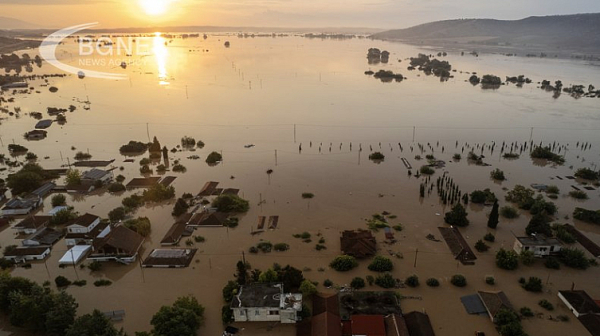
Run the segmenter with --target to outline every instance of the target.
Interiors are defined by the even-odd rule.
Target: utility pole
[[[278,163],[277,156],[277,150],[275,150],[275,165],[276,167]]]
[[[245,266],[246,264],[245,253],[246,252],[242,251],[242,260],[244,264]]]
[[[416,126],[413,126],[413,133],[412,142],[416,141],[415,140],[415,138]]]
[[[142,259],[140,255],[138,255],[138,261],[139,263],[142,276],[143,283],[145,283],[145,276],[142,264],[142,260],[140,259]]]
[[[146,123],[147,129],[148,142],[150,142],[149,126],[149,125],[150,124]]]
[[[416,248],[415,252],[414,267],[415,269],[417,265],[417,264],[418,248]]]
[[[530,142],[532,140],[534,127],[531,127],[530,132]]]

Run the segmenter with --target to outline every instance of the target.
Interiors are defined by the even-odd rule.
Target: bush
[[[469,225],[469,221],[467,218],[468,215],[464,207],[459,203],[453,207],[451,211],[446,213],[444,219],[447,224],[462,227]]]
[[[590,265],[589,259],[587,259],[584,252],[576,248],[562,248],[559,254],[560,261],[564,263],[566,266],[578,269],[587,269]]]
[[[108,215],[110,221],[114,223],[122,220],[125,219],[126,215],[126,211],[124,207],[117,207],[109,212]]]
[[[532,150],[530,154],[531,158],[545,159],[549,161],[553,162],[557,164],[563,164],[565,161],[564,157],[560,155],[556,154],[552,152],[549,146],[544,147],[540,146],[537,146]]]
[[[495,283],[495,278],[491,276],[487,276],[485,279],[486,284],[490,285],[494,285]]]
[[[464,276],[460,274],[455,274],[457,275],[453,275],[450,282],[455,286],[458,287],[464,287],[467,285],[467,281],[465,277]]]
[[[511,250],[506,250],[502,248],[496,253],[496,265],[500,268],[508,270],[515,270],[518,266],[518,257],[517,253]]]
[[[483,239],[486,241],[490,242],[494,242],[495,240],[495,236],[491,233],[486,233],[488,234],[484,235]]]
[[[408,277],[407,277],[405,281],[405,284],[410,287],[414,287],[412,288],[419,286],[419,279],[417,275],[412,275]]]
[[[120,152],[125,154],[129,153],[140,154],[145,152],[148,148],[148,144],[147,144],[140,142],[134,141],[130,141],[129,143],[120,147]]]
[[[523,289],[527,291],[534,292],[541,292],[543,287],[541,278],[535,277],[529,277],[525,284],[522,285]]]
[[[249,211],[249,202],[236,195],[226,194],[222,194],[213,200],[212,205],[214,207],[220,212],[229,213],[243,213]]]
[[[539,306],[549,311],[555,310],[553,304],[548,301],[549,300],[543,299],[538,302],[538,304]]]
[[[600,210],[597,211],[589,210],[582,208],[576,207],[573,213],[574,218],[582,221],[591,223],[596,224],[600,224]]]
[[[206,241],[205,237],[201,236],[194,236],[194,241],[197,243],[202,243]]]
[[[87,267],[93,272],[100,271],[102,267],[102,263],[100,261],[96,260],[93,260]]]
[[[101,279],[94,282],[94,286],[99,287],[105,286],[109,286],[113,283],[109,280],[103,279]]]
[[[333,282],[329,279],[327,279],[323,281],[323,285],[324,287],[329,288],[333,286]]]
[[[385,155],[384,155],[380,152],[374,152],[369,155],[369,159],[375,161],[383,161],[385,159]]]
[[[392,270],[393,269],[393,265],[392,261],[388,258],[381,256],[376,256],[369,265],[368,268],[369,270],[377,272],[388,272]]]
[[[136,232],[140,235],[144,237],[148,237],[150,235],[151,231],[151,223],[148,217],[139,217],[136,219],[131,219],[124,222],[124,226]]]
[[[508,159],[517,159],[521,156],[519,154],[515,153],[504,153],[503,156],[503,158]]]
[[[256,246],[256,248],[264,253],[272,252],[271,251],[273,246],[272,243],[271,243],[267,241],[262,241],[264,242],[259,242]]]
[[[53,207],[63,206],[66,205],[66,198],[64,194],[55,194],[57,195],[53,195],[51,199],[51,203]]]
[[[308,297],[311,296],[317,292],[317,288],[316,287],[313,283],[306,279],[304,280],[303,280],[299,288],[304,297]]]
[[[374,284],[375,279],[372,275],[368,275],[364,278],[366,278],[368,284],[371,286]]]
[[[289,245],[285,243],[277,243],[279,244],[275,244],[273,248],[276,251],[287,251],[289,249]]]
[[[74,212],[72,208],[66,208],[68,209],[63,209],[57,212],[51,217],[50,222],[51,225],[60,225],[65,224],[73,220],[78,216],[76,212]]]
[[[358,263],[354,257],[345,255],[344,255],[336,257],[330,264],[330,267],[337,271],[343,272],[348,271],[358,266]]]
[[[552,224],[552,229],[556,237],[566,244],[572,244],[576,242],[576,238],[563,226],[565,225],[558,224],[554,224],[553,226]]]
[[[490,174],[491,178],[498,181],[504,181],[505,179],[505,177],[504,172],[499,169],[494,169]]]
[[[173,166],[172,169],[173,172],[178,172],[185,173],[187,170],[188,169],[184,166],[180,164],[177,164]]]
[[[121,203],[125,207],[129,209],[135,209],[143,205],[144,204],[144,200],[142,196],[136,195],[131,195],[131,196],[124,198]]]
[[[55,278],[55,282],[56,286],[60,288],[69,286],[72,282],[65,277],[63,276],[58,276]]]
[[[424,165],[420,167],[420,173],[424,175],[431,175],[435,173],[435,170],[429,166],[425,165]]]
[[[426,282],[427,286],[432,287],[438,287],[440,283],[439,282],[436,278],[430,278],[426,280]]]
[[[511,206],[505,206],[500,209],[500,213],[502,217],[509,219],[513,219],[519,217],[519,215],[518,210]]]
[[[530,266],[534,264],[535,262],[535,256],[533,252],[528,250],[523,250],[520,254],[519,258],[520,258],[521,263],[527,266]]]
[[[87,283],[87,281],[85,280],[78,280],[73,282],[73,285],[80,287],[82,287],[86,285]]]
[[[303,192],[301,195],[303,199],[310,199],[314,198],[315,195],[313,193],[307,192]]]
[[[489,190],[491,189],[486,189],[482,190],[476,190],[470,193],[471,202],[477,204],[492,203],[496,201],[497,199],[494,193]]]
[[[560,189],[555,185],[551,185],[547,187],[546,192],[546,193],[551,194],[558,194],[560,193]]]
[[[534,315],[533,311],[530,308],[526,307],[522,307],[520,310],[520,314],[524,317],[533,317]]]
[[[599,179],[599,172],[593,170],[588,168],[579,168],[574,175],[577,177],[588,180],[595,180]]]
[[[575,199],[584,200],[588,199],[589,198],[586,192],[579,190],[574,190],[569,192],[569,196],[570,196]]]
[[[121,183],[115,182],[117,183],[111,183],[107,188],[110,193],[114,193],[121,192],[126,190],[126,187]]]
[[[212,151],[207,157],[206,160],[205,160],[207,164],[212,165],[216,164],[221,161],[222,161],[222,156],[220,153]]]
[[[546,268],[553,269],[560,269],[560,262],[555,258],[551,257],[547,259],[546,260],[544,264]]]
[[[375,284],[381,287],[386,289],[395,287],[396,283],[396,281],[390,273],[385,273],[385,274],[377,276],[375,279]]]
[[[196,145],[196,141],[193,137],[185,136],[181,139],[181,143],[182,147],[193,147]]]
[[[363,278],[359,277],[354,277],[356,278],[353,278],[350,284],[350,286],[354,289],[360,289],[365,287],[365,281]]]
[[[453,159],[458,161],[461,160],[461,154],[457,153],[456,153],[453,155]]]
[[[159,183],[152,186],[143,192],[143,197],[144,201],[151,202],[160,202],[164,201],[169,200],[175,197],[175,190],[173,186],[168,187]]]
[[[484,252],[488,250],[489,248],[490,247],[481,240],[478,240],[475,245],[475,249],[479,252]]]

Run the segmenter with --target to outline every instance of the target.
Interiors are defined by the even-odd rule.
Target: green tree
[[[463,227],[469,225],[469,221],[467,217],[468,215],[464,207],[458,202],[452,209],[451,211],[446,213],[444,219],[447,224]]]
[[[538,213],[532,217],[528,224],[526,228],[526,235],[539,234],[543,234],[547,236],[552,236],[552,230],[546,216],[542,213]]]
[[[528,281],[524,284],[522,286],[526,291],[537,292],[541,292],[543,287],[541,278],[535,277],[529,277]]]
[[[195,336],[198,328],[202,325],[204,317],[204,308],[199,304],[195,298],[189,296],[180,298],[171,306],[162,306],[158,312],[151,318],[151,324],[153,327],[152,333],[156,336]]]
[[[187,211],[189,207],[188,203],[182,198],[178,198],[178,199],[174,206],[172,213],[173,216],[178,217],[187,212]]]
[[[151,232],[151,223],[148,217],[139,217],[136,219],[131,219],[124,222],[124,226],[136,232],[142,236],[145,237],[149,236]]]
[[[74,322],[78,305],[72,296],[63,291],[61,291],[53,296],[54,302],[53,307],[48,310],[45,320],[45,326],[47,335],[52,336],[64,336],[67,330]]]
[[[358,266],[358,263],[354,257],[345,255],[344,255],[336,257],[330,264],[330,267],[337,271],[343,272],[348,271]]]
[[[496,253],[496,265],[500,268],[508,270],[515,270],[518,266],[518,257],[517,253],[512,250],[508,251],[502,248]]]
[[[380,275],[375,278],[375,284],[383,288],[392,288],[396,285],[396,281],[390,273],[385,273],[381,275]]]
[[[498,201],[496,200],[493,205],[492,210],[488,219],[488,223],[487,225],[489,228],[496,229],[497,226],[499,222],[499,208]]]
[[[225,287],[224,287],[222,291],[223,297],[226,302],[231,302],[233,298],[237,293],[240,285],[236,282],[230,280]]]
[[[101,312],[95,309],[91,314],[86,314],[77,318],[73,324],[67,330],[66,336],[80,336],[84,335],[89,336],[119,336],[123,335],[123,332],[118,332],[109,319]]]
[[[354,277],[356,278],[353,278],[350,284],[350,286],[354,289],[360,289],[365,287],[365,281],[363,278],[359,277]]]
[[[520,254],[519,256],[521,263],[527,266],[530,266],[534,264],[535,262],[535,256],[533,252],[528,250],[523,250]]]
[[[75,169],[72,169],[67,172],[66,178],[66,182],[67,186],[74,186],[81,185],[81,175],[80,171]]]
[[[301,285],[304,280],[304,277],[302,271],[289,265],[288,265],[278,271],[277,270],[279,280],[283,283],[285,292],[295,292]]]
[[[306,279],[301,283],[299,290],[300,288],[301,293],[306,297],[310,297],[311,296],[317,292],[317,288],[316,287],[313,283]]]
[[[393,265],[392,261],[388,258],[381,256],[376,256],[369,265],[368,268],[369,270],[379,272],[388,272],[392,270],[393,269]]]
[[[66,198],[64,194],[55,194],[57,195],[53,195],[51,199],[51,203],[53,207],[63,206],[66,205]]]
[[[249,265],[240,260],[240,261],[237,262],[236,267],[236,272],[235,276],[237,280],[237,283],[241,286],[245,285],[248,281],[248,277],[249,277],[248,271]]]
[[[7,187],[10,188],[12,193],[16,195],[23,193],[32,191],[38,188],[42,185],[43,179],[40,175],[33,172],[20,172],[12,175],[7,178]]]
[[[277,282],[279,278],[277,272],[270,268],[266,271],[261,273],[259,277],[259,282],[264,283],[266,283]]]
[[[213,200],[212,205],[214,207],[220,212],[231,213],[243,213],[249,211],[249,202],[236,195],[228,194],[222,194]]]
[[[109,212],[108,215],[110,221],[114,223],[122,220],[125,219],[126,215],[126,211],[124,207],[117,207]]]
[[[467,285],[467,281],[465,277],[464,276],[460,274],[456,274],[451,277],[451,284],[452,284],[457,287],[464,287]]]

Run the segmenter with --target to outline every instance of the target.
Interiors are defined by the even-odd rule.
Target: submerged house
[[[113,179],[113,175],[111,171],[108,171],[94,168],[90,170],[83,173],[81,177],[81,185],[95,185],[96,183],[100,183],[105,184],[109,182]]]
[[[42,228],[42,229],[22,240],[22,246],[50,246],[54,245],[57,241],[61,239],[62,233],[47,227]]]
[[[515,252],[520,253],[524,251],[529,251],[533,252],[536,257],[541,257],[548,256],[556,254],[560,251],[562,246],[559,240],[555,238],[549,238],[541,234],[537,234],[526,237],[516,237],[515,242],[513,248]]]
[[[8,251],[4,254],[4,258],[8,260],[13,261],[16,263],[35,260],[43,260],[49,255],[51,250],[50,246],[39,246],[37,247],[17,247]]]
[[[302,309],[302,294],[294,293],[283,293],[283,284],[279,283],[254,283],[245,286],[241,286],[238,293],[232,300],[231,307],[236,322],[268,322],[295,323],[300,320],[298,314]]]
[[[186,221],[178,221],[172,225],[163,238],[160,243],[162,246],[177,245],[183,236],[190,236],[194,230],[187,226]]]
[[[496,323],[496,317],[499,312],[503,310],[509,310],[514,311],[513,307],[505,293],[501,291],[495,292],[478,291],[478,295],[486,310],[492,322]]]
[[[580,322],[588,331],[593,336],[600,336],[600,307],[597,301],[593,300],[586,291],[580,290],[567,290],[563,291],[559,291],[558,296],[571,312],[577,317]]]
[[[358,258],[365,258],[373,256],[376,254],[376,242],[375,238],[370,231],[364,230],[359,230],[353,231],[349,230],[347,231],[343,231],[340,240],[341,245],[341,249],[344,254],[352,256]]]
[[[42,198],[34,195],[31,195],[25,198],[21,198],[17,197],[10,200],[6,203],[2,209],[2,216],[11,216],[26,215],[39,207],[43,202]]]
[[[40,140],[46,138],[47,134],[47,131],[41,130],[35,130],[25,133],[24,137],[29,140]]]
[[[100,235],[93,240],[92,250],[88,258],[89,260],[108,261],[112,260],[123,263],[128,264],[135,261],[139,251],[144,241],[144,237],[122,225],[120,225],[111,229],[105,236]]]
[[[17,230],[18,234],[33,234],[45,227],[50,223],[51,216],[29,216],[18,223],[11,228]]]
[[[89,245],[92,244],[93,240],[102,233],[108,233],[110,230],[108,223],[101,223],[100,217],[92,214],[87,213],[72,221],[66,228],[67,229],[67,233],[65,237],[65,242],[67,246],[72,246],[81,244],[85,244]]]

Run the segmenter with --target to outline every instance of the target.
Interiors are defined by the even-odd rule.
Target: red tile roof
[[[351,318],[351,326],[353,335],[378,336],[386,336],[386,333],[383,315],[353,315]]]

